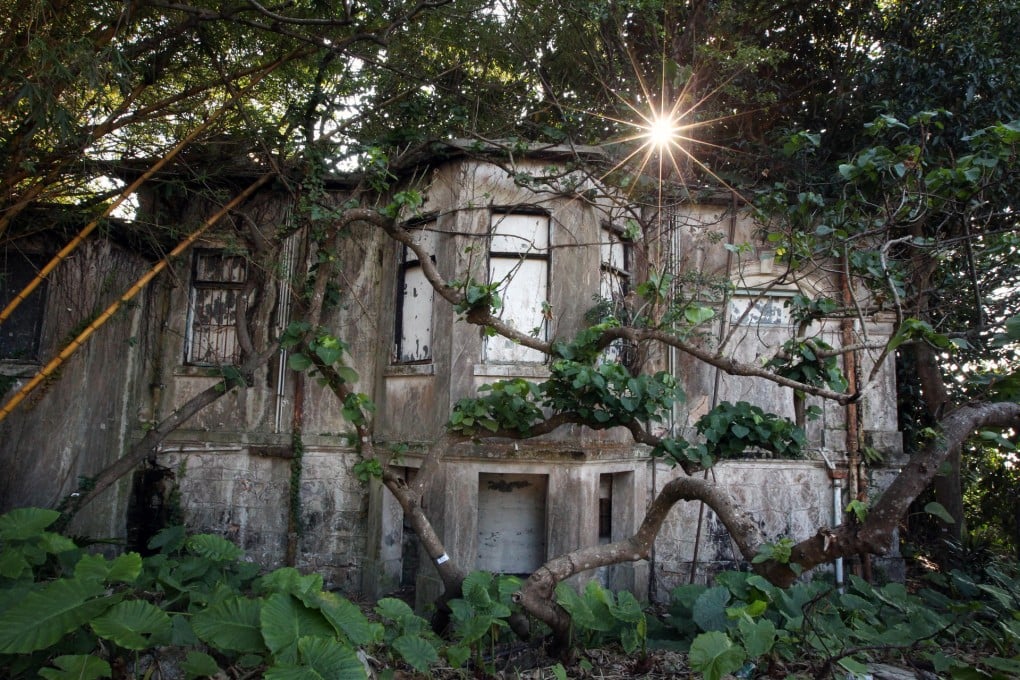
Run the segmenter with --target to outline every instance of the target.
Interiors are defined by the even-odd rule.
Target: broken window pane
[[[186,349],[186,363],[210,366],[236,364],[240,358],[240,348],[237,341],[236,327],[239,296],[243,294],[244,285],[247,280],[247,259],[242,255],[227,255],[218,251],[197,251],[195,255],[192,281]]]

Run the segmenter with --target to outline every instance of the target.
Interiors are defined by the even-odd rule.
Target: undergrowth
[[[411,670],[425,677],[441,672],[470,677],[492,677],[498,648],[510,640],[511,595],[521,586],[519,578],[474,572],[465,579],[462,598],[450,601],[451,627],[442,638],[404,602],[390,597],[377,602],[368,617],[357,604],[324,589],[322,578],[285,568],[263,574],[229,541],[211,534],[187,535],[181,526],[163,530],[149,544],[158,553],[147,558],[131,552],[112,558],[91,554],[52,529],[58,512],[24,507],[0,517],[0,676],[43,679],[158,678],[153,669],[172,665],[187,678],[262,677],[267,679],[392,677]],[[865,678],[872,663],[883,662],[963,680],[1020,677],[1020,571],[1015,563],[994,560],[975,569],[930,574],[920,587],[909,589],[898,582],[876,587],[852,576],[842,593],[821,579],[781,589],[752,573],[724,572],[711,584],[676,587],[666,614],[655,618],[628,592],[613,593],[592,580],[580,592],[563,583],[556,590],[557,602],[572,616],[575,645],[583,647],[619,646],[634,662],[635,675],[651,667],[655,648],[684,652],[690,668],[710,680],[732,673],[741,678],[766,677]],[[549,670],[553,677],[568,677],[560,664]]]

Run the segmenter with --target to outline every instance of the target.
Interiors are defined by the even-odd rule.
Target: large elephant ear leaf
[[[268,669],[264,676],[266,680],[331,680],[335,678],[358,680],[368,677],[364,666],[354,651],[339,641],[317,636],[302,637],[298,642],[299,661],[292,663],[280,663]]]
[[[140,600],[132,600],[119,603],[104,614],[92,621],[91,627],[97,635],[127,649],[141,650],[170,640],[172,628],[170,617],[163,611],[151,603]]]
[[[48,667],[39,670],[39,675],[47,680],[97,680],[101,678],[110,678],[112,674],[111,666],[107,661],[90,655],[67,655],[56,657],[52,662],[56,668]]]
[[[60,513],[54,510],[28,507],[14,509],[0,516],[0,539],[7,541],[18,540],[26,540],[36,536],[56,521],[60,517]]]
[[[195,614],[192,618],[192,627],[195,634],[206,643],[216,648],[240,652],[263,653],[267,652],[262,636],[260,626],[260,602],[242,597],[229,598]]]
[[[289,594],[276,593],[265,599],[260,613],[261,631],[266,644],[277,660],[283,663],[293,663],[297,661],[299,640],[306,636],[317,636],[331,639],[335,638],[335,631],[319,611],[308,608]]]
[[[100,615],[119,601],[120,596],[99,597],[105,590],[101,584],[93,580],[61,579],[27,594],[6,610],[0,618],[0,654],[26,654],[51,646],[67,634]]]

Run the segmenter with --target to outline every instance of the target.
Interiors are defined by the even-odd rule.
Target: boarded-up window
[[[504,323],[525,334],[529,334],[543,340],[547,339],[548,330],[544,308],[548,301],[549,278],[549,216],[543,213],[494,213],[491,218],[489,261],[490,283],[500,282],[499,293],[503,305],[497,314]],[[542,362],[545,358],[544,353],[521,345],[501,336],[486,338],[485,359],[491,363]]]
[[[202,250],[195,253],[192,280],[186,347],[186,362],[195,365],[221,365],[236,364],[240,357],[236,329],[238,301],[247,280],[247,259],[242,255],[229,255],[218,251]]]
[[[396,352],[396,361],[406,363],[432,361],[432,336],[434,289],[425,277],[421,264],[415,252],[405,246],[402,249],[398,277],[398,311],[395,334]],[[431,254],[435,253],[436,233],[424,225],[413,230],[416,242]]]
[[[493,572],[526,575],[532,573],[546,561],[546,513],[547,475],[480,473],[479,478],[478,511],[478,554],[476,568]]]
[[[46,280],[17,306],[11,315],[0,326],[0,360],[33,361],[37,359],[46,297]],[[24,288],[34,277],[43,264],[43,260],[14,252],[0,253],[0,309],[5,308]]]

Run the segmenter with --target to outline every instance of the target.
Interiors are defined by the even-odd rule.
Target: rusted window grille
[[[247,261],[244,255],[228,255],[220,251],[200,250],[194,256],[186,349],[186,360],[187,364],[207,366],[237,364],[241,354],[236,331],[238,301],[247,280]]]

